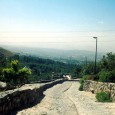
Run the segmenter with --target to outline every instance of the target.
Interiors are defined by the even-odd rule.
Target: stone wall
[[[113,101],[115,101],[115,83],[106,83],[94,81],[89,80],[85,80],[84,83],[83,90],[86,91],[92,92],[96,93],[104,91],[105,92],[109,92],[111,97],[112,97]]]
[[[62,83],[64,81],[62,80],[58,80],[51,82],[47,83],[43,83],[39,84],[41,83],[35,84],[27,84],[19,88],[12,90],[10,90],[3,92],[0,93],[0,115],[11,114],[10,112],[13,110],[19,109],[20,107],[22,108],[33,104],[38,103],[43,96],[43,92],[48,88],[49,88],[58,83]]]

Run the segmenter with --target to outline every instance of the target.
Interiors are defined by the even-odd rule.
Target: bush
[[[115,69],[111,71],[103,70],[100,72],[99,72],[98,76],[99,74],[99,81],[102,82],[115,82]]]
[[[98,101],[99,102],[112,102],[112,98],[111,100],[109,93],[105,92],[101,92],[96,94],[96,98]]]
[[[99,72],[98,76],[99,74],[99,81],[102,82],[108,82],[109,80],[110,72],[105,70],[101,70],[103,71]]]
[[[83,91],[83,84],[80,84],[79,91]]]
[[[80,84],[79,91],[83,91],[84,80],[83,77],[80,81]]]
[[[115,84],[115,70],[114,68],[111,72],[110,70],[109,82],[114,82]]]
[[[26,67],[19,69],[19,61],[17,60],[15,60],[11,62],[11,67],[9,68],[3,68],[2,73],[3,75],[2,76],[4,79],[3,80],[8,83],[18,85],[16,84],[21,84],[29,82],[28,81],[28,76],[31,75],[31,70],[30,69]],[[2,79],[1,76],[0,79]]]

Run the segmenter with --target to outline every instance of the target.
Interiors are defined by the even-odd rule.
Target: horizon
[[[42,47],[44,48],[40,47],[34,47],[30,46],[18,45],[19,46],[14,45],[10,45],[0,44],[1,46],[0,47],[5,49],[10,50],[8,49],[9,47],[11,52],[12,50],[11,49],[15,50],[14,49],[16,48],[15,52],[16,51],[18,50],[16,49],[20,50],[25,49],[29,51],[29,49],[30,49],[34,50],[32,49],[37,50],[47,50],[51,51],[49,50],[57,51],[55,50],[60,51],[81,51],[86,52],[84,51],[89,52],[91,52],[95,54],[95,51],[89,50],[85,49],[87,50],[83,49],[85,50],[77,49],[65,49],[59,48],[61,49],[57,48],[51,48],[47,47],[49,48],[46,48]],[[104,52],[99,51],[97,53],[101,54],[99,53],[106,54],[112,52],[111,50],[110,52],[104,51],[106,52],[102,51]],[[114,51],[113,53],[115,53]]]
[[[1,0],[0,3],[0,16],[1,14],[0,23],[0,44],[5,45],[9,45],[9,44],[13,46],[15,45],[20,47],[25,46],[25,47],[48,48],[55,49],[76,50],[80,50],[95,51],[95,39],[93,39],[94,36],[98,37],[98,51],[103,52],[114,52],[115,46],[115,37],[114,39],[115,33],[115,10],[114,5],[115,7],[115,1],[113,0],[102,0],[104,1],[98,0],[63,0],[54,0],[56,1],[50,0],[32,0],[34,1],[28,0],[16,0],[18,1],[12,0]]]

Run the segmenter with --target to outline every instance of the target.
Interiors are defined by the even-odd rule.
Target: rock
[[[7,88],[7,84],[4,82],[0,82],[0,90],[6,89]]]

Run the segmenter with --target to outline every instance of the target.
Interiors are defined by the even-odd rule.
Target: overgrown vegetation
[[[104,57],[98,62],[97,63],[96,70],[97,74],[94,74],[94,63],[92,62],[87,65],[82,66],[81,73],[81,74],[83,77],[81,78],[79,90],[82,91],[83,89],[84,80],[94,80],[102,82],[111,82],[115,83],[115,53],[114,55],[111,51],[109,54],[108,52],[106,56],[102,56]],[[105,98],[105,94],[106,96],[109,94],[101,93],[99,94],[97,94],[97,98],[101,99],[102,97],[102,99]]]
[[[109,53],[105,56],[104,55],[102,59],[99,63],[100,65],[100,69],[101,67],[99,74],[98,72],[99,81],[104,82],[115,82],[115,54],[113,54],[111,53],[113,52]]]
[[[98,102],[112,102],[112,100],[109,93],[105,92],[101,92],[96,94],[96,98]]]
[[[102,56],[104,57],[98,62],[97,63],[97,67],[96,65],[97,70],[96,73],[98,74],[94,75],[94,63],[90,63],[86,66],[83,66],[82,71],[82,75],[84,75],[82,76],[87,75],[87,79],[92,80],[96,80],[102,82],[115,82],[115,53],[114,55],[111,51],[109,54],[108,52],[106,56]]]
[[[17,84],[24,81],[25,82],[34,82],[44,80],[48,80],[61,78],[63,75],[64,74],[71,74],[73,78],[74,76],[75,78],[80,76],[81,66],[79,65],[72,64],[60,62],[58,61],[54,61],[49,59],[45,59],[34,56],[26,55],[28,56],[17,54],[13,55],[6,58],[4,54],[3,56],[0,60],[0,81],[11,82],[12,84],[15,83]],[[30,76],[29,71],[27,71],[28,67],[31,71],[31,75]],[[26,77],[25,73],[27,73],[29,74],[27,78]],[[21,78],[19,79],[17,81],[17,78]]]

